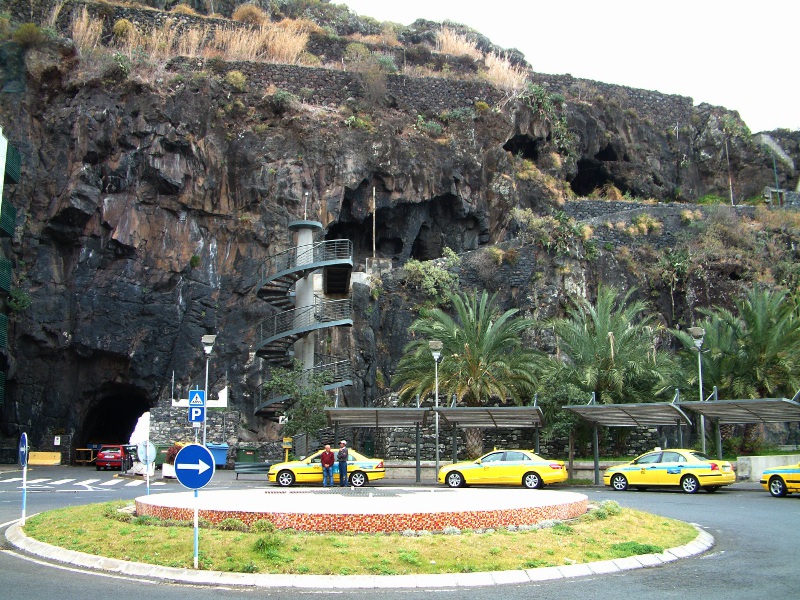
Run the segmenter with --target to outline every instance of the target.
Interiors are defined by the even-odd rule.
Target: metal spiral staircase
[[[279,311],[261,323],[255,353],[273,366],[291,369],[295,360],[299,360],[307,373],[328,373],[324,389],[329,390],[352,384],[352,367],[350,359],[314,353],[314,335],[316,331],[333,327],[352,326],[352,299],[348,296],[353,265],[353,248],[351,240],[331,240],[313,243],[313,232],[322,228],[320,223],[313,221],[296,221],[288,226],[297,232],[297,246],[271,256],[264,263],[256,289],[257,296]],[[263,400],[256,406],[256,415],[273,417],[291,405],[293,399],[288,396],[279,396]],[[311,275],[322,270],[322,288],[324,299],[314,295]],[[345,296],[339,299],[328,299],[329,296]]]

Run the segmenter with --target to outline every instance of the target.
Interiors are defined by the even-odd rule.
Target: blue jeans
[[[339,470],[340,486],[346,486],[348,482],[347,477],[347,461],[338,461]]]
[[[333,485],[333,465],[329,466],[323,466],[323,486],[328,487]]]

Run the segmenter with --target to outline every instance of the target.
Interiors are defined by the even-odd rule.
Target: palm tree
[[[716,385],[722,397],[741,399],[792,396],[800,385],[800,316],[796,302],[784,291],[767,289],[761,290],[754,287],[748,291],[745,297],[734,301],[736,312],[719,306],[698,311],[707,317],[697,325],[705,329],[704,346],[708,350],[702,354],[702,365],[705,385],[709,388]],[[758,428],[753,423],[745,427],[743,450],[754,451],[758,438]],[[693,340],[684,332],[674,332],[686,348],[693,348]]]
[[[521,404],[529,397],[535,386],[540,353],[522,347],[521,334],[535,323],[531,320],[515,316],[519,309],[511,309],[501,313],[496,304],[496,293],[490,297],[484,290],[480,295],[474,293],[470,296],[463,293],[447,295],[455,311],[455,319],[440,309],[427,310],[411,325],[411,332],[416,338],[405,347],[405,355],[400,361],[394,379],[394,384],[400,384],[400,398],[407,400],[417,395],[424,396],[435,390],[434,364],[428,344],[431,339],[443,342],[442,361],[439,367],[439,392],[448,398],[452,393],[468,406],[479,406],[494,398]],[[482,431],[478,428],[465,430],[468,456],[474,458],[482,454]]]
[[[675,364],[668,352],[659,348],[658,328],[653,325],[654,316],[644,314],[648,307],[644,301],[632,301],[633,289],[622,295],[613,287],[599,286],[595,305],[581,297],[573,297],[566,317],[549,323],[558,339],[558,352],[550,364],[550,376],[562,377],[588,394],[594,392],[596,403],[648,402],[669,389],[671,379],[675,372]]]

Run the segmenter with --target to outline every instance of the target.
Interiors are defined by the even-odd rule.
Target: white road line
[[[125,487],[134,487],[142,485],[146,482],[142,480],[135,480],[125,484]]]
[[[98,485],[106,487],[111,487],[119,484],[122,483],[122,479],[113,479],[99,484]]]
[[[0,482],[5,483],[9,483],[20,482],[22,481],[22,477],[15,477],[13,478],[12,478],[0,480]]]
[[[51,485],[59,485],[75,481],[74,477],[69,479],[64,479],[53,481],[52,480]]]
[[[52,481],[49,479],[51,478],[41,478],[37,479],[31,479],[27,480],[27,485],[39,484]]]
[[[91,485],[101,480],[97,479],[88,479],[83,481],[77,482],[73,485]]]

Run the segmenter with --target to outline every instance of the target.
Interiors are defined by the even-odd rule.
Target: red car
[[[109,468],[124,471],[128,469],[132,464],[132,457],[128,448],[124,445],[102,445],[98,452],[97,457],[95,462],[97,470],[104,470]]]

